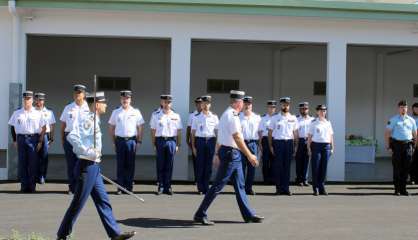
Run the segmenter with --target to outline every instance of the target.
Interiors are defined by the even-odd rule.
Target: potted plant
[[[346,162],[357,163],[375,163],[375,158],[377,147],[377,141],[372,138],[366,138],[362,136],[358,135],[349,135],[346,139],[346,149],[345,147],[346,155]]]

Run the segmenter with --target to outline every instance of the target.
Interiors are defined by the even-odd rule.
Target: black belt
[[[122,137],[116,136],[116,139],[121,140],[126,140],[124,141],[132,140],[136,140],[136,137],[135,136],[129,137]]]
[[[244,140],[245,144],[246,143],[256,142],[260,140],[253,139],[251,140]]]
[[[164,137],[160,136],[162,137],[156,137],[157,139],[170,140],[176,140],[176,137]]]
[[[223,148],[227,148],[229,150],[240,150],[238,149],[230,146],[222,145],[219,147]]]
[[[404,144],[410,144],[414,142],[411,140],[397,140],[392,138],[393,143]]]
[[[19,134],[16,136],[28,137],[32,137],[39,136],[39,134],[37,133],[35,134]]]
[[[215,138],[217,138],[213,136],[211,137],[197,137],[195,138],[208,140]]]

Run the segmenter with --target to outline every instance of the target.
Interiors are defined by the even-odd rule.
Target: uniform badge
[[[72,113],[69,113],[69,118],[72,119]]]
[[[22,123],[22,122],[19,118],[17,121],[20,126]]]
[[[86,129],[86,130],[91,128],[92,124],[92,122],[90,121],[85,121],[83,124],[84,129]]]

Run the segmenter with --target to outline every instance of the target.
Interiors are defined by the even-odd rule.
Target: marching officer
[[[135,161],[136,151],[142,143],[142,137],[144,120],[140,111],[137,109],[131,106],[132,94],[131,90],[125,90],[120,92],[120,96],[121,106],[114,110],[112,113],[108,123],[110,124],[109,131],[115,147],[117,158],[117,181],[119,185],[132,192],[135,173]],[[118,195],[122,194],[122,191],[118,189],[117,193]]]
[[[51,109],[47,108],[45,105],[45,99],[46,95],[43,93],[35,93],[35,105],[36,110],[40,111],[46,123],[46,130],[42,144],[42,147],[38,153],[39,157],[39,171],[38,180],[40,184],[44,184],[46,178],[48,166],[48,152],[49,146],[54,140],[54,133],[56,120],[54,114]]]
[[[412,162],[410,168],[410,173],[409,171],[410,176],[411,184],[417,184],[418,182],[418,152],[416,148],[414,151]],[[417,126],[418,128],[418,103],[414,103],[412,106],[412,116],[414,119]]]
[[[250,96],[245,96],[243,100],[244,104],[244,110],[240,114],[240,118],[242,129],[243,137],[247,147],[250,150],[252,154],[257,155],[260,142],[260,137],[258,132],[261,119],[260,115],[253,112],[253,98]],[[252,187],[253,185],[255,174],[255,167],[249,162],[244,154],[243,154],[241,158],[242,159],[243,173],[245,177],[245,190],[248,195],[256,195]]]
[[[87,96],[87,100],[89,109],[88,113],[80,116],[70,132],[67,136],[68,141],[73,147],[72,149],[79,159],[76,164],[75,178],[77,182],[76,185],[73,199],[62,221],[57,234],[57,240],[63,240],[70,239],[70,235],[76,220],[89,197],[91,195],[107,234],[113,240],[122,240],[131,238],[137,233],[129,232],[122,233],[113,214],[111,205],[100,173],[101,151],[102,146],[99,116],[105,113],[107,106],[105,100],[104,92],[98,92]]]
[[[299,109],[300,113],[297,117],[299,129],[298,130],[299,138],[298,145],[295,157],[296,163],[296,184],[300,186],[309,186],[307,179],[307,175],[309,162],[309,158],[307,144],[309,130],[311,122],[316,118],[309,116],[309,102],[303,102],[299,104]]]
[[[269,100],[267,103],[267,113],[262,115],[261,120],[259,127],[259,133],[261,140],[262,165],[262,170],[264,183],[269,185],[272,181],[272,162],[274,158],[270,149],[268,141],[268,130],[270,123],[271,120],[273,116],[276,112],[276,108],[277,102],[274,100]]]
[[[18,174],[20,179],[21,187],[20,191],[26,193],[31,193],[35,192],[37,179],[39,172],[39,162],[38,153],[42,146],[46,127],[45,128],[46,123],[40,111],[38,111],[32,106],[33,102],[33,91],[26,91],[22,93],[23,101],[23,107],[13,112],[13,113],[8,123],[11,127],[11,132],[14,146],[16,146],[18,151]]]
[[[210,111],[211,103],[211,96],[201,96],[202,104],[201,102],[202,108],[200,112],[195,115],[193,121],[191,129],[191,136],[193,151],[193,153],[196,157],[196,178],[198,193],[201,194],[206,194],[209,188],[209,184],[212,173],[212,163],[215,151],[217,131],[219,122],[218,116]]]
[[[173,169],[173,162],[175,154],[178,151],[181,144],[181,135],[182,125],[180,116],[171,109],[172,103],[172,95],[162,95],[160,96],[162,108],[158,113],[153,114],[150,123],[152,144],[156,147],[157,161],[157,170],[158,184],[157,195],[164,194],[172,195],[173,193],[171,186],[172,173]]]
[[[232,177],[236,197],[241,214],[245,222],[252,222],[257,223],[262,222],[264,218],[255,214],[254,210],[249,207],[249,200],[245,192],[244,181],[244,177],[242,169],[241,152],[244,153],[253,166],[257,166],[258,162],[257,157],[247,148],[242,136],[242,130],[239,118],[239,113],[243,107],[243,102],[244,92],[232,90],[230,93],[230,105],[222,115],[219,123],[219,127],[215,157],[215,164],[218,168],[216,179],[206,194],[200,206],[194,216],[194,221],[206,225],[213,225],[214,223],[209,220],[207,216],[207,211],[210,205],[216,197]]]
[[[74,92],[73,94],[74,102],[66,105],[60,117],[61,125],[61,138],[65,154],[67,165],[67,172],[69,188],[69,194],[74,193],[76,180],[74,177],[74,172],[76,163],[78,160],[72,149],[72,145],[67,141],[67,136],[72,130],[78,119],[89,113],[89,109],[87,103],[85,102],[85,98],[86,86],[78,84],[73,87]]]
[[[201,103],[202,103],[202,99],[201,97],[197,97],[194,102],[195,102],[195,111],[191,112],[188,119],[186,133],[186,140],[189,147],[192,151],[192,159],[194,175],[194,182],[198,183],[197,182],[197,170],[196,161],[197,157],[193,151],[192,139],[191,135],[191,131],[194,118],[197,114],[201,112],[202,108]]]
[[[407,115],[408,108],[406,100],[401,100],[398,104],[398,109],[399,113],[391,118],[388,123],[386,129],[385,134],[386,148],[392,152],[392,160],[394,181],[395,195],[403,195],[408,196],[409,194],[406,188],[407,178],[408,178],[409,166],[411,162],[414,149],[416,148],[417,132],[417,127],[414,119]]]
[[[324,105],[318,105],[316,108],[317,114],[317,118],[312,121],[309,128],[308,139],[308,153],[311,157],[312,183],[313,191],[313,195],[317,196],[319,191],[319,195],[328,195],[324,185],[326,177],[328,161],[330,157],[333,153],[334,148],[333,129],[331,123],[326,118],[327,107]]]
[[[290,108],[290,97],[285,97],[280,99],[281,109],[281,113],[273,116],[269,128],[269,141],[270,149],[275,157],[273,164],[273,174],[276,181],[276,195],[292,195],[289,188],[290,176],[290,168],[295,146],[297,146],[298,136],[298,122],[296,117],[289,112]]]

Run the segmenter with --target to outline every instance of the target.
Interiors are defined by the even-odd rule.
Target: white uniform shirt
[[[322,121],[317,118],[311,123],[309,133],[312,137],[312,141],[314,142],[321,143],[331,143],[331,138],[333,134],[333,129],[330,121],[326,120]]]
[[[219,120],[217,115],[210,112],[206,115],[202,112],[201,112],[199,113],[198,113],[194,116],[191,129],[196,131],[195,134],[196,137],[216,137],[215,130],[218,129]]]
[[[291,114],[286,115],[280,114],[275,114],[271,120],[270,124],[269,129],[272,130],[272,135],[273,139],[280,140],[289,140],[294,139],[294,131],[298,131],[298,122],[296,116],[295,116]]]
[[[9,120],[8,124],[14,127],[16,134],[38,134],[42,131],[42,127],[46,125],[46,122],[43,117],[40,111],[36,110],[33,106],[29,111],[25,111],[23,107],[15,111],[14,112]]]
[[[271,116],[267,114],[264,114],[261,118],[258,131],[262,131],[262,135],[263,137],[267,137],[268,135],[269,126],[272,118],[274,115]]]
[[[224,113],[222,115],[219,122],[218,132],[218,136],[217,140],[218,144],[235,148],[239,148],[238,147],[233,137],[233,134],[238,133],[242,136],[242,129],[239,117],[239,115],[232,107],[228,107]]]
[[[302,116],[298,116],[297,118],[299,126],[298,130],[299,138],[307,138],[308,136],[310,126],[311,122],[316,118],[313,117],[308,115],[306,118]]]
[[[141,113],[138,109],[129,106],[126,110],[121,106],[113,111],[110,118],[108,122],[110,125],[115,126],[115,135],[119,137],[137,137],[137,127],[145,123]]]
[[[165,115],[163,110],[162,110],[157,113],[153,114],[150,123],[151,130],[152,129],[156,130],[155,135],[157,137],[172,137],[177,136],[177,131],[182,129],[182,125],[180,115],[174,112],[175,111],[170,111],[170,113],[166,114]]]
[[[187,123],[187,127],[192,127],[194,118],[199,112],[196,110],[195,111],[189,114],[188,122]]]
[[[85,101],[81,106],[79,106],[74,102],[65,106],[65,107],[61,115],[60,120],[61,121],[66,123],[66,127],[64,131],[67,132],[71,132],[73,128],[80,116],[82,116],[86,115],[90,112],[89,109],[88,105]]]
[[[244,140],[258,140],[259,136],[258,132],[261,119],[260,115],[256,114],[257,113],[252,113],[248,116],[246,116],[245,116],[244,112],[240,113],[240,119],[242,128],[242,132]]]
[[[36,110],[40,111],[45,121],[46,125],[46,133],[50,133],[51,130],[50,125],[55,124],[56,122],[54,114],[51,110],[46,107],[42,108],[44,109],[38,109]]]

